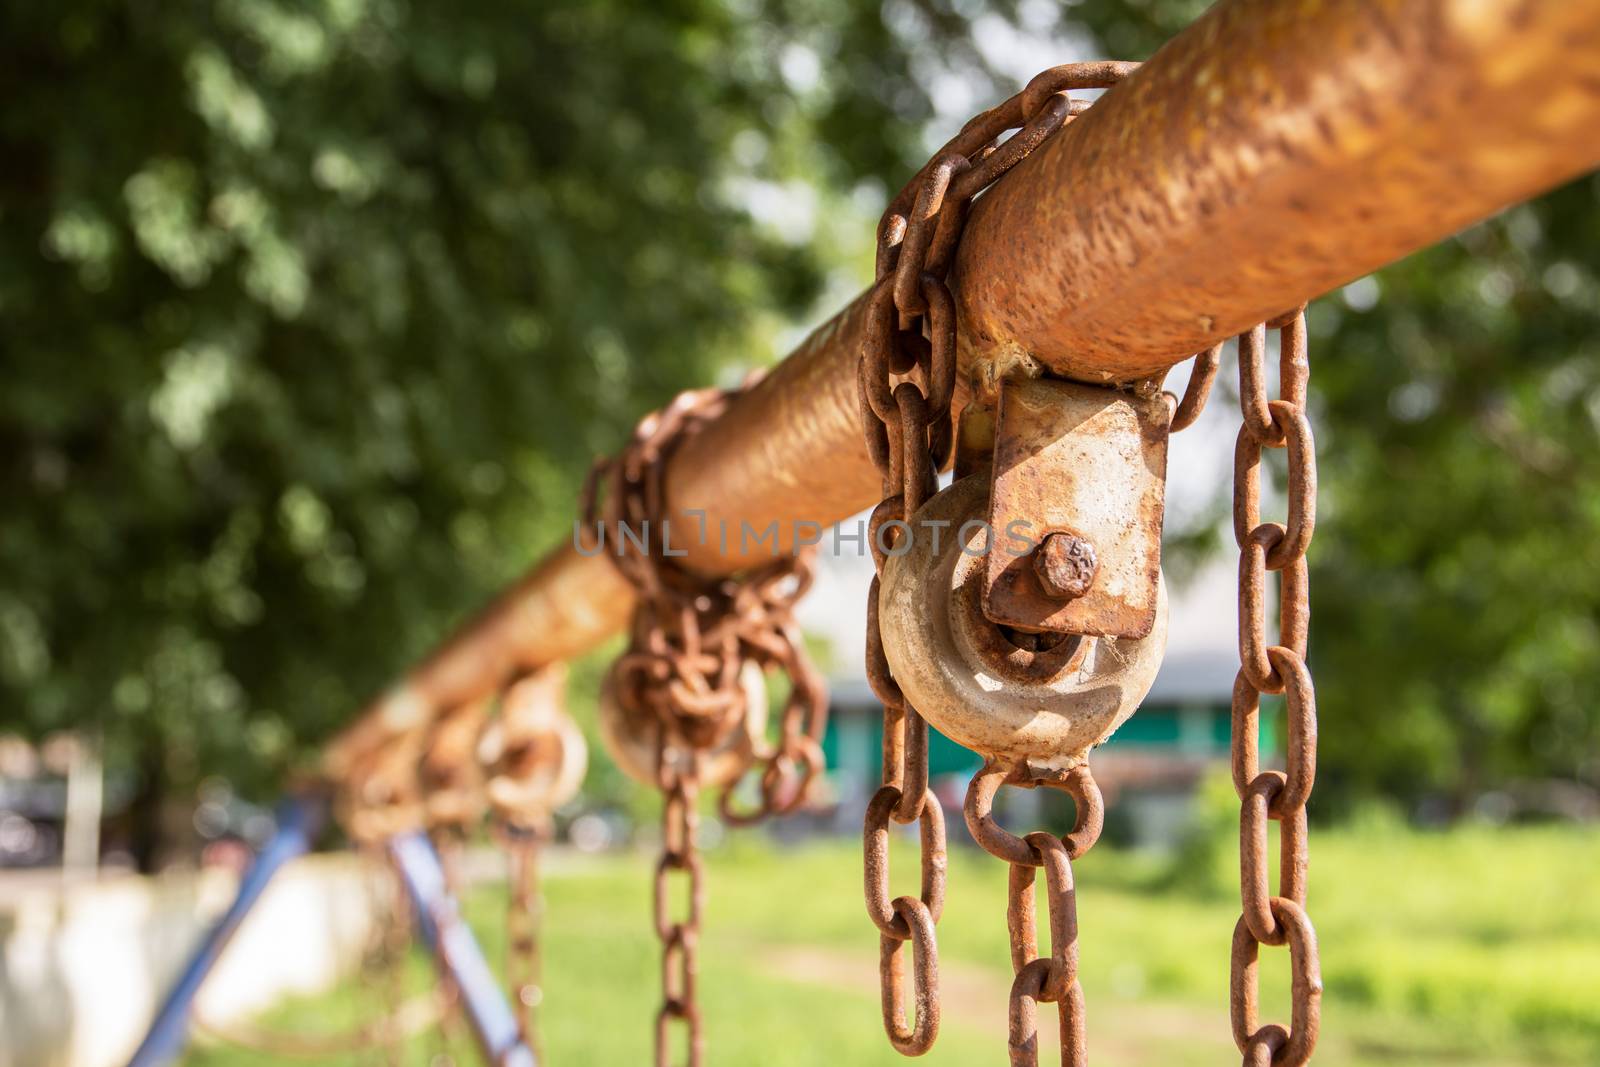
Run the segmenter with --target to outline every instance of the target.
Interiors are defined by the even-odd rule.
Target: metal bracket
[[[425,833],[410,831],[389,839],[386,848],[403,881],[414,908],[417,929],[437,961],[440,971],[448,976],[461,995],[464,1011],[486,1063],[498,1067],[538,1067],[537,1059],[523,1037],[518,1020],[449,891],[439,859]]]
[[[165,1067],[180,1058],[187,1043],[191,1007],[206,978],[245,918],[260,898],[274,874],[288,862],[308,851],[326,816],[326,803],[319,795],[290,795],[278,806],[275,831],[242,877],[234,900],[226,912],[213,924],[186,964],[182,974],[164,999],[146,1034],[128,1062],[128,1067]]]
[[[1052,379],[1006,378],[1001,384],[994,446],[989,521],[994,536],[981,597],[984,614],[995,623],[1031,631],[1051,631],[1094,636],[1141,638],[1150,634],[1156,617],[1170,413],[1166,398]]]

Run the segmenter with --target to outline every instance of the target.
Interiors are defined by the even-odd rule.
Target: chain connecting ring
[[[1104,825],[1104,800],[1086,762],[1067,771],[1045,770],[990,757],[970,783],[963,811],[970,832],[982,848],[1009,863],[1007,924],[1015,979],[1010,993],[1009,1050],[1012,1067],[1031,1067],[1037,1063],[1037,1005],[1041,1002],[1055,1003],[1058,1011],[1062,1064],[1081,1067],[1087,1060],[1085,1033],[1086,1005],[1077,977],[1078,925],[1071,862],[1086,854],[1098,840]],[[1061,837],[1038,831],[1019,837],[1000,826],[993,814],[993,802],[1000,788],[1006,784],[1028,788],[1043,786],[1064,791],[1073,798],[1075,812],[1073,829]],[[1034,894],[1036,870],[1042,867],[1046,875],[1046,896],[1051,935],[1051,956],[1038,956]]]

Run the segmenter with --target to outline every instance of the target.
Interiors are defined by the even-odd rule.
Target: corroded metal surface
[[[638,783],[655,788],[659,779],[658,761],[664,744],[662,721],[642,707],[618,699],[616,669],[604,676],[598,701],[598,723],[600,738],[612,762]],[[759,667],[749,662],[739,674],[746,707],[736,728],[719,738],[714,746],[700,755],[701,784],[712,788],[732,785],[753,764],[763,747],[768,709],[764,677]]]
[[[481,738],[475,757],[492,769],[485,790],[498,825],[532,833],[546,831],[556,810],[577,795],[588,768],[588,748],[581,731],[566,709],[566,665],[554,664],[512,683],[501,698],[499,716]]]
[[[796,523],[807,519],[826,524],[865,508],[877,499],[878,479],[864,449],[857,415],[856,368],[868,299],[866,293],[810,334],[791,355],[731,403],[725,415],[683,444],[667,473],[666,498],[671,512],[682,517],[683,528],[696,534],[685,545],[684,565],[708,573],[727,573],[793,547]],[[705,539],[698,537],[700,517],[688,515],[689,509],[705,509]],[[771,539],[756,541],[770,527],[776,527],[777,549]]]
[[[921,694],[899,684],[901,668],[887,657],[890,627],[917,624],[881,610],[896,546],[915,552],[925,501],[932,507],[937,473],[949,463],[956,446],[958,324],[949,284],[951,260],[972,200],[1090,106],[1069,91],[1112,86],[1132,72],[1135,63],[1096,62],[1055,66],[1034,77],[1020,93],[973,118],[892,198],[877,227],[875,283],[865,306],[856,379],[863,444],[881,478],[878,502],[868,527],[876,574],[868,590],[866,667],[870,684],[883,706],[882,782],[870,806],[864,837],[867,906],[880,934],[880,984],[884,1026],[892,1047],[906,1056],[926,1053],[938,1036],[937,906],[905,896],[895,901],[895,923],[884,923],[882,879],[873,880],[883,852],[872,813],[880,810],[899,823],[921,821],[921,863],[944,862],[943,816],[930,822],[929,808],[939,803],[928,788],[927,723],[918,707]],[[1081,662],[1090,649],[1069,643],[1057,649],[995,648],[1004,641],[987,621],[978,629],[984,652],[1006,676],[1054,676]],[[916,1001],[907,1020],[903,956],[908,943],[914,955]],[[964,418],[962,469],[972,461],[977,420]],[[961,483],[987,482],[986,475],[973,475]]]
[[[1051,599],[1064,601],[1084,597],[1093,586],[1099,567],[1098,554],[1090,540],[1072,533],[1054,532],[1046,535],[1031,556],[1031,565],[1043,593]]]
[[[954,408],[959,410],[991,361],[1038,362],[1086,381],[1144,376],[1600,163],[1600,5],[1539,0],[1375,0],[1366,4],[1223,0],[1081,118],[1015,168],[975,204],[956,252],[953,291],[962,317]],[[733,532],[726,553],[715,537],[688,545],[688,564],[704,571],[734,571],[770,549],[740,550],[740,520],[792,540],[794,520],[828,524],[872,504],[880,488],[857,422],[855,378],[867,293],[815,331],[788,359],[680,452],[667,477],[667,502],[688,529],[699,520],[685,511],[702,508],[708,529]],[[324,770],[338,778],[375,745],[528,669],[585,652],[626,625],[633,592],[607,558],[582,556],[566,542],[372,706],[329,748]]]
[[[995,543],[986,558],[982,606],[989,619],[1013,627],[1097,636],[1140,638],[1149,634],[1155,621],[1165,489],[1170,408],[1162,395],[1137,396],[1125,391],[1046,379],[1008,379],[1001,386],[988,525]],[[1062,588],[1082,582],[1082,591],[1067,599],[1045,588],[1038,569],[1054,558]],[[1085,573],[1081,548],[1074,557],[1068,541],[1056,533],[1086,542],[1096,565]]]
[[[480,821],[485,812],[484,775],[475,754],[493,700],[485,697],[465,703],[435,719],[428,733],[417,772],[424,797],[424,819],[430,830],[467,830]]]
[[[361,760],[391,739],[421,728],[445,709],[491,694],[522,672],[579,655],[626,625],[634,601],[631,587],[606,558],[581,556],[568,542],[550,553],[530,572],[378,698],[326,749],[322,771],[333,780],[346,777]]]
[[[744,823],[793,812],[823,765],[821,741],[828,708],[820,676],[811,665],[792,611],[813,580],[814,542],[773,550],[773,557],[734,576],[693,571],[678,548],[694,538],[671,535],[672,512],[667,502],[667,470],[681,450],[726,412],[727,406],[756,382],[751,378],[739,390],[687,390],[639,422],[626,445],[614,455],[596,460],[583,492],[579,549],[601,555],[609,539],[615,547],[610,559],[637,594],[628,644],[606,676],[599,711],[603,741],[622,770],[660,790],[663,798],[662,850],[653,884],[656,932],[661,944],[662,999],[656,1017],[655,1062],[660,1067],[672,1062],[672,1029],[682,1028],[689,1067],[702,1064],[706,1044],[696,995],[698,947],[705,892],[703,869],[696,842],[697,800],[704,786],[722,787],[720,811]],[[767,711],[765,676],[769,670],[785,675],[791,682],[775,745],[765,743]],[[733,812],[730,797],[746,770],[759,762],[758,801],[750,812]],[[686,882],[688,913],[673,919],[673,875]]]
[[[1149,374],[1600,164],[1600,4],[1555,0],[1223,0],[976,204],[956,261],[965,360],[982,353],[1040,362],[1060,375],[1086,380],[1132,380]]]
[[[1309,1061],[1317,1040],[1322,989],[1315,932],[1306,912],[1308,860],[1306,807],[1315,780],[1317,743],[1316,703],[1311,674],[1305,662],[1310,615],[1306,553],[1315,527],[1317,490],[1315,451],[1306,409],[1309,373],[1304,308],[1297,308],[1239,336],[1241,423],[1234,463],[1233,524],[1240,555],[1238,616],[1240,664],[1232,696],[1231,770],[1241,804],[1240,829],[1241,916],[1234,934],[1230,968],[1233,1033],[1245,1063],[1298,1067]],[[1291,1023],[1287,1032],[1278,1024],[1258,1025],[1258,946],[1288,943],[1291,957]],[[1287,738],[1284,770],[1261,770],[1259,758],[1260,694],[1285,694]],[[1286,449],[1289,470],[1285,522],[1263,522],[1260,512],[1262,448]],[[1268,399],[1263,365],[1266,327],[1280,330],[1279,399]],[[1271,892],[1267,846],[1269,819],[1280,822],[1280,862],[1276,895]],[[1269,643],[1266,588],[1269,572],[1278,572],[1278,635]]]
[[[982,527],[972,523],[965,537],[946,535],[936,544],[926,533],[934,523],[950,523],[949,532],[983,516],[987,484],[980,474],[955,483],[930,500],[912,520],[916,535],[905,553],[888,559],[877,609],[884,649],[894,679],[906,696],[940,732],[976,752],[1023,761],[1040,768],[1064,769],[1076,766],[1134,712],[1155,678],[1166,643],[1165,589],[1158,583],[1150,633],[1144,639],[1065,639],[1054,648],[1036,651],[1012,649],[1024,662],[995,654],[1005,639],[979,608],[978,590],[983,578]]]

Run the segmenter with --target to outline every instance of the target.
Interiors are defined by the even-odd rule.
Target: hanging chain
[[[685,541],[681,534],[673,553],[665,513],[665,460],[678,442],[720,415],[737,395],[760,380],[752,375],[740,390],[689,390],[641,421],[627,447],[614,456],[600,459],[591,470],[581,505],[586,552],[604,550],[607,530],[615,541],[608,553],[639,593],[629,648],[617,662],[622,675],[619,696],[649,709],[659,721],[673,725],[696,747],[709,748],[741,722],[747,698],[739,674],[747,661],[788,676],[791,689],[781,718],[779,742],[761,755],[756,808],[746,813],[735,810],[733,799],[739,783],[730,784],[719,799],[719,810],[732,823],[743,824],[796,810],[824,765],[821,744],[828,709],[825,684],[810,661],[792,611],[812,584],[816,547],[810,544],[734,578],[707,578],[673,563]]]
[[[1243,418],[1234,458],[1233,523],[1239,549],[1239,640],[1241,667],[1233,689],[1231,763],[1233,780],[1242,803],[1240,823],[1241,916],[1234,930],[1231,954],[1231,1018],[1234,1037],[1248,1067],[1297,1067],[1310,1061],[1317,1037],[1322,986],[1315,933],[1305,910],[1308,862],[1306,805],[1314,783],[1317,739],[1315,700],[1311,676],[1305,662],[1310,614],[1306,552],[1314,530],[1317,489],[1314,444],[1306,406],[1309,367],[1303,306],[1239,337],[1240,396]],[[1258,955],[1262,945],[1289,945],[1292,969],[1291,1026],[1259,1025]],[[1260,696],[1283,693],[1288,710],[1285,771],[1259,769]],[[1260,469],[1263,448],[1286,449],[1288,462],[1287,516],[1284,523],[1260,521]],[[1266,328],[1280,330],[1280,399],[1267,399],[1264,370]],[[1279,644],[1267,645],[1266,572],[1279,573]],[[1270,895],[1267,851],[1270,819],[1280,824],[1280,875],[1277,895]]]
[[[441,839],[464,840],[481,821],[485,808],[483,769],[477,758],[476,749],[492,704],[492,698],[486,697],[459,704],[437,718],[428,731],[417,770],[419,787],[423,794],[424,822],[437,843]]]
[[[1188,428],[1198,419],[1208,400],[1220,367],[1222,344],[1218,344],[1194,356],[1184,393],[1181,399],[1171,393],[1167,393],[1172,412],[1169,422],[1169,433],[1176,433]]]
[[[689,1064],[700,1065],[705,1054],[702,1021],[696,998],[699,938],[705,898],[703,868],[697,842],[699,774],[698,757],[691,752],[685,760],[668,753],[659,761],[659,780],[664,799],[662,836],[663,846],[653,881],[654,928],[662,946],[662,1002],[656,1018],[655,1057],[656,1067],[665,1067],[670,1061],[670,1028],[675,1021],[684,1025]],[[671,875],[680,872],[686,885],[687,901],[683,918],[673,920]]]
[[[674,1020],[684,1024],[689,1067],[703,1063],[704,1041],[695,993],[699,926],[704,904],[702,865],[696,846],[699,751],[708,750],[738,727],[745,711],[736,631],[726,624],[726,583],[709,582],[671,564],[666,555],[670,532],[664,525],[664,460],[681,435],[691,433],[725,409],[730,395],[718,389],[681,393],[666,409],[643,418],[628,446],[616,456],[596,463],[584,492],[585,526],[600,548],[608,527],[616,541],[614,560],[639,593],[628,649],[618,661],[618,701],[647,710],[657,723],[656,777],[663,799],[663,849],[653,880],[654,928],[662,946],[662,999],[655,1026],[655,1064],[664,1067],[671,1061],[670,1032]],[[689,903],[685,919],[670,919],[670,874],[676,870],[687,874]],[[604,515],[598,512],[601,478],[609,485]],[[720,600],[714,614],[707,586]]]
[[[523,1040],[539,1061],[544,1059],[537,1013],[543,999],[540,933],[544,910],[539,877],[540,848],[548,838],[545,829],[528,826],[505,826],[502,833],[509,871],[509,895],[506,919],[507,942],[506,955],[506,979],[520,1017]]]
[[[1046,1002],[1058,1006],[1062,1064],[1082,1067],[1087,1061],[1084,997],[1077,977],[1078,927],[1071,862],[1083,857],[1099,839],[1104,825],[1104,800],[1086,762],[1062,772],[989,758],[970,783],[964,805],[965,820],[973,837],[987,851],[1010,864],[1007,920],[1015,978],[1010,995],[1009,1053],[1014,1067],[1037,1064],[1037,1003]],[[1072,796],[1075,812],[1073,828],[1062,838],[1038,831],[1021,838],[1000,826],[992,814],[995,797],[1003,785],[1055,788]],[[1047,910],[1051,933],[1051,956],[1038,956],[1034,896],[1035,870],[1045,868]]]
[[[422,751],[422,734],[412,730],[369,753],[353,770],[335,797],[335,814],[340,824],[356,843],[378,844],[398,834],[417,829],[424,821],[424,806],[418,769]]]
[[[764,671],[776,671],[789,678],[790,690],[779,720],[779,741],[758,759],[757,784],[758,803],[748,811],[738,811],[732,803],[741,783],[730,783],[719,795],[718,811],[731,825],[748,825],[773,815],[786,815],[797,809],[805,800],[815,780],[825,767],[822,738],[827,722],[828,700],[825,683],[808,656],[793,610],[814,580],[815,549],[795,555],[792,567],[769,568],[753,575],[738,585],[733,606],[744,656],[760,664]]]
[[[625,707],[647,713],[657,726],[656,783],[663,795],[663,851],[654,876],[655,930],[662,944],[662,1003],[656,1025],[656,1064],[663,1067],[670,1061],[670,1029],[675,1020],[685,1025],[689,1065],[697,1067],[705,1057],[701,1018],[695,995],[699,933],[705,894],[702,862],[696,846],[703,757],[744,726],[750,697],[741,678],[746,663],[785,673],[791,682],[777,744],[760,754],[759,800],[751,812],[736,812],[731,799],[738,782],[728,783],[718,806],[729,822],[743,823],[796,809],[823,765],[821,742],[828,700],[820,677],[810,662],[793,616],[794,605],[810,586],[816,547],[808,545],[734,578],[711,578],[675,564],[665,506],[665,465],[676,445],[722,413],[739,390],[699,390],[682,393],[664,409],[642,420],[628,445],[614,457],[596,462],[583,493],[585,552],[603,549],[608,528],[615,540],[612,557],[639,594],[628,648],[616,663],[617,698]],[[688,905],[684,918],[671,919],[671,875],[676,871],[687,878]]]
[[[935,931],[945,893],[946,849],[943,812],[928,786],[928,725],[893,679],[884,652],[877,614],[883,564],[910,519],[936,489],[936,474],[952,457],[957,329],[955,305],[946,280],[971,200],[1090,105],[1070,98],[1068,90],[1110,87],[1138,65],[1103,61],[1054,67],[1035,77],[1021,93],[968,122],[892,200],[877,229],[876,282],[867,299],[857,382],[862,424],[869,453],[882,477],[882,499],[871,515],[868,534],[877,572],[868,592],[866,670],[868,681],[884,708],[882,785],[867,806],[864,831],[866,909],[880,933],[880,983],[885,1027],[892,1046],[905,1055],[923,1054],[933,1045],[939,1026],[939,973]],[[887,853],[889,822],[921,822],[921,895],[889,898]],[[907,1023],[903,945],[913,943],[914,1013]],[[1033,846],[1024,846],[1029,869],[1044,862]],[[1055,993],[1064,964],[1040,993]],[[998,138],[1013,128],[1020,131],[1002,142]],[[1063,942],[1055,953],[1076,952]]]
[[[488,789],[495,835],[502,845],[507,863],[508,897],[505,921],[507,939],[505,973],[524,1042],[539,1060],[543,1060],[537,1017],[543,994],[539,933],[544,911],[538,876],[539,850],[554,835],[549,788],[558,773],[549,766],[561,757],[556,744],[538,732],[527,709],[508,697],[521,685],[540,685],[536,680],[508,687],[501,701],[501,713],[495,734],[499,747]]]
[[[554,812],[577,792],[587,765],[587,750],[580,733],[562,706],[566,668],[553,664],[511,683],[500,696],[498,717],[481,739],[479,754],[491,767],[485,790],[492,815],[493,832],[503,848],[507,864],[508,896],[506,916],[506,978],[524,1042],[538,1060],[544,1059],[538,1017],[544,997],[540,935],[545,910],[539,879],[540,850],[554,838]]]

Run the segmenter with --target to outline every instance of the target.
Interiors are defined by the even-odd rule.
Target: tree
[[[594,452],[616,446],[638,415],[729,362],[765,362],[774,322],[807,309],[831,260],[794,221],[759,217],[760,193],[793,181],[816,185],[818,215],[864,178],[909,172],[928,105],[902,42],[875,6],[621,2],[401,4],[393,0],[247,1],[157,5],[86,1],[6,7],[0,15],[0,205],[0,303],[5,323],[0,396],[0,693],[7,729],[99,724],[113,765],[140,762],[156,793],[220,770],[260,791],[567,527],[578,481]],[[900,4],[930,36],[917,47],[957,62],[973,59],[953,16],[930,5]]]
[[[829,219],[847,198],[879,199],[922,162],[930,70],[989,75],[972,33],[981,6],[927,0],[712,3],[696,0],[406,5],[390,0],[139,5],[122,0],[83,0],[0,11],[0,309],[5,327],[0,355],[0,693],[7,729],[99,724],[112,766],[141,763],[154,795],[216,770],[263,792],[392,676],[565,531],[578,479],[595,452],[616,446],[636,415],[726,365],[767,360],[776,323],[807,312],[839,253]],[[1315,305],[1312,320],[1325,507],[1315,546],[1314,660],[1322,682],[1324,784],[1412,797],[1519,773],[1599,776],[1596,737],[1593,451],[1597,410],[1593,180],[1543,198]],[[1108,56],[1142,59],[1200,12],[1203,2],[1085,0],[1064,9],[1060,32],[1090,34]],[[810,216],[763,211],[776,188],[810,189]]]

